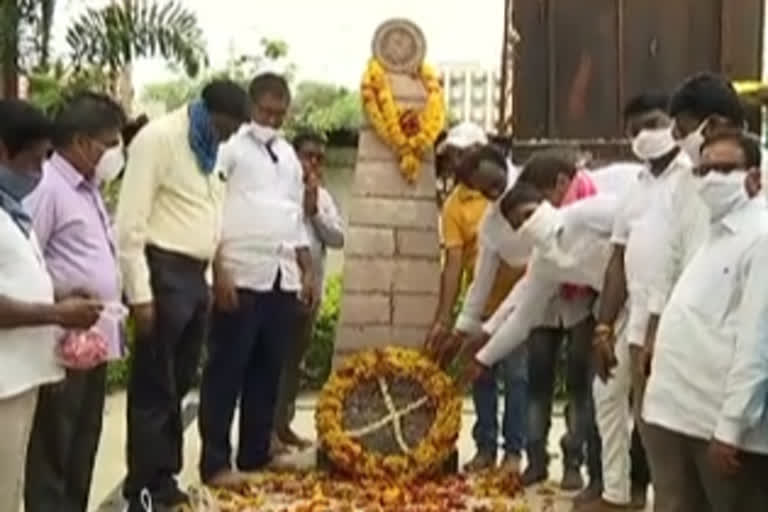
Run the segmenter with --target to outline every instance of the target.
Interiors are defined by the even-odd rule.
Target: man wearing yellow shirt
[[[139,497],[144,490],[150,493],[154,510],[173,510],[189,501],[178,487],[175,476],[182,468],[183,428],[180,409],[181,401],[192,385],[197,368],[209,312],[209,288],[204,276],[219,242],[223,200],[227,177],[214,169],[219,143],[227,139],[249,116],[247,94],[234,81],[216,80],[204,87],[200,99],[151,122],[141,129],[131,143],[116,216],[117,243],[125,293],[135,324],[135,342],[128,388],[127,461],[128,472],[123,490],[131,512],[144,510]]]
[[[490,201],[480,192],[472,189],[463,184],[457,184],[442,206],[441,223],[442,241],[445,253],[439,301],[431,331],[426,344],[431,347],[442,337],[448,335],[452,330],[454,309],[463,283],[468,284],[473,279],[478,252],[478,230]],[[527,370],[524,354],[516,353],[500,365],[499,371],[503,372],[505,395],[505,407],[502,427],[504,439],[505,465],[517,470],[525,440],[527,377]],[[476,471],[495,466],[498,446],[498,392],[495,378],[479,381],[472,390],[477,419],[473,432],[478,454],[467,465],[465,470]],[[464,153],[487,143],[485,135],[480,127],[464,122],[452,129],[438,152],[447,157],[442,160],[450,166],[458,162]],[[484,318],[490,317],[525,271],[524,267],[513,268],[501,261],[484,310]]]

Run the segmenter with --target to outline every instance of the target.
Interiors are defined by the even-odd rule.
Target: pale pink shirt
[[[24,205],[32,217],[34,229],[57,294],[65,295],[77,290],[84,290],[94,295],[107,303],[119,302],[121,297],[115,246],[109,218],[97,184],[88,181],[67,161],[56,152],[43,166],[43,177],[37,188],[25,200]],[[123,355],[121,323],[103,315],[95,327],[106,336],[109,359],[117,358]]]

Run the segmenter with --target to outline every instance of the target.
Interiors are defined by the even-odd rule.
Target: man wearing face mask
[[[472,282],[478,251],[478,232],[485,213],[492,204],[481,191],[459,182],[453,190],[443,206],[441,216],[441,234],[445,257],[441,274],[440,295],[432,326],[425,342],[427,352],[434,350],[442,339],[450,335],[453,327],[455,306],[463,283]],[[504,382],[505,403],[502,426],[504,441],[504,468],[518,472],[524,440],[525,398],[526,389],[522,364],[525,357],[521,354],[500,364],[498,369]],[[465,471],[474,472],[496,467],[499,431],[498,416],[498,386],[495,378],[475,383],[472,394],[477,418],[473,433],[478,452],[465,466]],[[454,174],[464,158],[488,144],[487,136],[480,126],[467,122],[451,128],[444,142],[437,149],[438,156],[443,158]],[[500,260],[493,279],[493,284],[483,311],[483,318],[490,316],[525,270],[524,265],[513,267]],[[506,163],[499,152],[489,149],[485,154],[495,157],[499,165]]]
[[[652,468],[657,511],[705,510],[741,512],[763,511],[768,500],[768,488],[765,484],[765,472],[768,468],[768,420],[763,412],[765,396],[761,396],[749,416],[745,415],[746,405],[751,398],[744,376],[758,330],[760,310],[754,307],[753,298],[763,295],[764,280],[752,277],[764,268],[763,251],[757,249],[768,237],[768,213],[763,195],[747,193],[745,185],[748,176],[757,177],[760,172],[760,145],[758,139],[740,130],[714,133],[703,142],[700,163],[692,180],[695,192],[708,209],[709,236],[683,271],[662,314],[657,331],[652,366],[643,408],[643,438]]]
[[[197,369],[209,311],[209,289],[206,272],[218,246],[227,176],[215,168],[219,143],[228,139],[248,117],[248,97],[240,86],[228,80],[216,80],[205,86],[199,99],[149,123],[140,130],[128,149],[128,161],[121,187],[116,217],[117,244],[125,292],[135,324],[134,356],[128,388],[127,475],[123,490],[131,512],[143,510],[139,496],[145,488],[151,495],[154,509],[171,508],[188,503],[188,497],[178,487],[175,476],[182,468],[183,427],[181,413],[181,401],[192,386]]]
[[[657,227],[655,247],[653,257],[647,261],[647,275],[654,276],[647,288],[648,294],[648,322],[645,336],[644,359],[652,360],[655,335],[661,313],[676,282],[685,267],[702,244],[707,232],[707,207],[696,194],[691,173],[686,172],[665,184],[654,208],[652,223]],[[745,122],[741,101],[730,83],[721,76],[709,73],[702,73],[685,80],[677,89],[670,100],[669,111],[674,120],[673,134],[681,148],[694,164],[699,162],[703,137],[723,129],[742,130]],[[760,184],[759,175],[747,182]]]
[[[57,297],[34,234],[32,218],[21,203],[37,186],[41,177],[41,164],[48,152],[53,131],[51,124],[37,108],[21,100],[0,100],[0,383],[0,506],[0,510],[17,511],[21,508],[27,447],[40,387],[60,380],[65,376],[55,357],[56,325],[68,329],[88,329],[97,321],[102,310],[101,302],[89,299]]]
[[[286,352],[286,343],[296,343],[300,318],[309,314],[314,306],[316,286],[308,236],[305,224],[303,168],[292,146],[279,132],[290,103],[290,90],[284,77],[272,73],[263,73],[252,79],[249,89],[252,106],[252,122],[244,126],[222,149],[217,167],[228,175],[227,197],[225,202],[221,243],[214,264],[214,285],[215,299],[208,342],[208,357],[203,374],[199,425],[202,442],[200,472],[203,482],[216,486],[238,486],[241,476],[232,469],[231,425],[238,398],[240,405],[240,429],[236,467],[243,472],[260,471],[270,460],[270,446],[280,377]]]
[[[511,231],[507,232],[500,218],[498,199],[514,182],[519,171],[496,149],[488,145],[480,145],[455,160],[455,171],[458,184],[444,210],[443,223],[443,236],[446,241],[448,265],[452,257],[469,258],[473,275],[460,315],[456,320],[454,334],[442,326],[443,316],[453,314],[447,285],[458,285],[458,275],[454,283],[447,266],[444,271],[441,290],[442,299],[435,325],[427,342],[427,349],[437,361],[447,361],[457,351],[464,336],[472,333],[495,308],[525,267],[530,248],[521,242]],[[526,437],[527,360],[522,349],[499,364],[498,371],[502,371],[505,389],[504,420],[502,426],[504,441],[503,467],[518,472]],[[496,467],[498,447],[497,382],[493,377],[475,383],[472,392],[478,418],[472,432],[478,451],[465,468],[468,472]],[[482,215],[476,218],[476,234],[472,233],[468,212],[479,204],[483,206]],[[457,135],[466,134],[472,126],[472,133],[479,134],[479,127],[468,125],[460,125],[454,133],[454,148],[457,141]],[[473,254],[473,247],[477,248],[477,255]],[[480,137],[472,136],[476,142]]]
[[[122,108],[107,96],[85,93],[74,98],[65,105],[56,118],[55,151],[44,165],[42,182],[25,201],[56,292],[65,295],[81,291],[107,303],[119,303],[121,296],[116,257],[109,219],[98,186],[113,179],[124,166],[120,132],[125,119]],[[57,509],[87,512],[92,471],[101,430],[106,380],[106,362],[90,370],[68,370],[64,383],[41,388],[28,454],[25,500],[25,510],[33,512]],[[116,321],[104,316],[95,326],[106,339],[109,359],[116,359],[123,355],[120,327]]]
[[[556,300],[562,326],[567,329],[567,386],[569,397],[569,423],[575,427],[561,441],[565,455],[566,471],[578,474],[585,441],[587,448],[587,463],[591,481],[577,502],[600,494],[603,480],[600,451],[600,441],[595,424],[592,392],[591,335],[594,325],[592,310],[594,291],[589,287],[565,285]],[[559,207],[578,203],[596,195],[620,196],[636,178],[640,166],[630,163],[617,164],[589,172],[580,170],[570,152],[556,149],[544,151],[532,157],[518,181],[532,185],[547,197],[551,204]],[[546,418],[537,422],[545,427],[532,425],[530,435],[545,444],[547,438],[557,357],[563,334],[562,330],[551,330],[536,329],[529,347],[531,384],[530,388],[531,418]],[[545,446],[533,444],[529,450],[531,472],[545,476],[546,462]]]
[[[597,417],[603,444],[602,455],[604,483],[601,491],[594,495],[579,497],[584,510],[607,510],[632,503],[635,508],[644,508],[648,485],[650,481],[642,445],[635,429],[630,450],[629,413],[626,400],[630,387],[634,388],[633,404],[639,415],[646,366],[642,351],[644,345],[647,320],[648,285],[654,278],[646,272],[654,255],[658,228],[651,213],[668,182],[679,179],[690,172],[690,163],[686,155],[680,151],[672,135],[671,120],[666,112],[667,98],[663,95],[648,93],[632,99],[624,109],[627,135],[632,138],[632,151],[646,165],[638,171],[639,179],[628,190],[617,213],[612,238],[612,253],[603,284],[594,343],[598,364],[596,369],[600,378],[594,385]],[[625,308],[629,313],[624,337],[619,339],[614,336],[614,327]]]

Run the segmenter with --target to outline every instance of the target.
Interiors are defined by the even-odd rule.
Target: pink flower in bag
[[[103,335],[97,329],[92,329],[87,331],[79,330],[75,330],[69,331],[61,338],[57,347],[57,354],[60,364],[66,368],[80,370],[87,370],[95,367],[107,361],[107,344]]]
[[[88,330],[69,330],[60,339],[56,349],[56,354],[60,364],[66,368],[78,370],[88,370],[106,362],[108,358],[108,346],[106,337],[98,328],[94,327]],[[120,321],[127,313],[123,305],[116,303],[106,305],[101,317],[108,317]]]

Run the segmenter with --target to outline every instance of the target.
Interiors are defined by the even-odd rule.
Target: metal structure
[[[520,36],[514,26],[513,7],[514,0],[505,0],[504,7],[504,20],[501,62],[499,110],[497,125],[497,134],[501,137],[508,137],[514,132],[513,125],[513,110],[514,100],[513,96],[514,86],[514,71],[515,47],[520,40]]]
[[[688,75],[705,70],[721,72],[733,79],[757,79],[761,78],[764,0],[513,0],[506,0],[506,12],[512,11],[514,25],[520,33],[520,42],[514,46],[513,110],[512,114],[516,146],[538,146],[565,140],[585,145],[608,146],[622,144],[621,110],[626,100],[641,91],[656,90],[669,91]],[[510,66],[508,52],[503,59],[508,70]],[[510,50],[505,36],[505,53]]]

